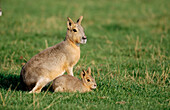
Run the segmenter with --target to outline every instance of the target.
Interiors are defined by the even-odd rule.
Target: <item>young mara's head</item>
[[[97,85],[94,78],[91,76],[91,68],[89,67],[87,71],[83,70],[81,74],[82,82],[83,80],[84,85],[90,88],[91,89],[96,89]]]
[[[83,27],[81,26],[81,22],[83,18],[83,16],[79,16],[81,17],[78,19],[76,23],[74,23],[68,16],[67,27],[67,34],[66,39],[68,39],[74,43],[79,44],[85,44],[87,41],[87,39],[85,35]]]

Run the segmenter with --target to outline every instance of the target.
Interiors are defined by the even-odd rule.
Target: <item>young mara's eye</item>
[[[75,29],[72,30],[75,32],[77,32],[77,30]]]
[[[87,79],[88,82],[90,82],[90,79]]]

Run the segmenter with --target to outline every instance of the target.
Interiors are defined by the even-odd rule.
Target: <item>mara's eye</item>
[[[75,32],[77,32],[77,30],[75,29],[72,30]]]
[[[88,82],[90,82],[90,79],[87,79]]]

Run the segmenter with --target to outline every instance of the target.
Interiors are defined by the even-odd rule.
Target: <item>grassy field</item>
[[[0,0],[0,7],[2,8],[3,14],[0,18],[0,109],[73,109],[124,109],[142,109],[144,110],[149,109],[153,110],[160,109],[170,109],[170,12],[170,0],[92,0],[81,1],[77,0],[72,1],[68,0],[36,0]],[[66,25],[67,17],[71,17],[74,21],[78,19],[80,15],[84,16],[82,23],[88,40],[86,45],[81,45],[81,57],[78,63],[74,68],[74,75],[80,79],[79,75],[82,69],[86,69],[90,66],[92,69],[92,73],[96,80],[98,86],[97,89],[89,93],[54,93],[48,90],[48,86],[39,94],[28,94],[28,92],[22,91],[19,77],[22,64],[27,62],[31,57],[48,47],[52,46],[64,40],[66,33]]]

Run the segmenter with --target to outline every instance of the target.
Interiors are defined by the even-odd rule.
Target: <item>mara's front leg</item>
[[[67,74],[73,76],[74,76],[73,73],[73,67],[68,67],[67,70]]]

